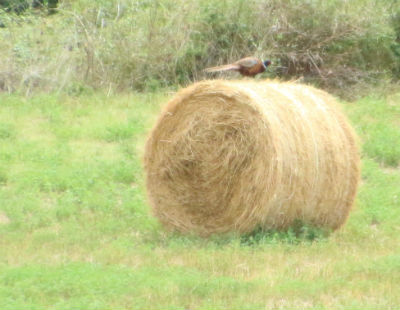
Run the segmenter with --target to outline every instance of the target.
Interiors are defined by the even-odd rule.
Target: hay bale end
[[[355,198],[359,179],[359,153],[355,135],[345,116],[340,111],[334,98],[325,92],[305,85],[272,81],[239,81],[213,80],[199,82],[180,91],[168,102],[148,138],[144,158],[148,198],[154,214],[166,227],[183,232],[194,232],[204,236],[232,231],[247,233],[258,227],[269,229],[286,229],[297,220],[321,227],[337,229],[346,221]]]

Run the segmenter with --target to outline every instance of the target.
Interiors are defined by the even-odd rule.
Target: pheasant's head
[[[267,68],[271,63],[271,61],[269,60],[265,60],[263,63],[264,67]]]

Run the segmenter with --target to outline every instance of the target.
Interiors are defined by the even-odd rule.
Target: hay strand
[[[149,136],[144,157],[148,197],[154,213],[166,227],[183,232],[195,232],[201,235],[234,231],[241,233],[249,232],[259,226],[265,228],[286,229],[297,219],[317,226],[337,229],[345,222],[355,198],[359,177],[359,156],[355,134],[333,98],[324,92],[308,86],[293,83],[213,80],[197,83],[179,92],[166,106]]]

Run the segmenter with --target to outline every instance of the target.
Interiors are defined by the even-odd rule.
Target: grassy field
[[[96,93],[77,97],[60,95],[36,95],[30,98],[13,95],[0,95],[0,309],[290,309],[294,308],[309,309],[399,309],[400,300],[400,93],[384,97],[370,97],[342,104],[363,142],[363,180],[355,207],[347,223],[341,230],[327,236],[311,228],[298,235],[291,231],[285,233],[259,232],[252,235],[215,237],[208,240],[166,233],[150,214],[145,196],[141,158],[146,133],[151,126],[162,104],[171,95],[167,93],[132,94],[107,96]]]

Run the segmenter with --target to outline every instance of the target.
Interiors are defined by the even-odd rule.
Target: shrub
[[[386,77],[399,78],[400,66],[400,9],[392,1],[296,0],[285,1],[237,0],[176,0],[112,0],[108,1],[66,0],[60,3],[57,16],[48,16],[36,12],[18,16],[2,12],[0,18],[5,27],[0,30],[0,40],[7,43],[0,46],[0,51],[3,56],[0,62],[0,89],[11,91],[20,88],[30,91],[37,88],[59,90],[74,84],[83,84],[96,88],[134,89],[139,90],[186,83],[205,77],[202,68],[231,61],[250,55],[272,59],[273,63],[269,70],[269,76],[289,79],[301,77],[320,86],[338,91],[361,82],[375,83]]]

